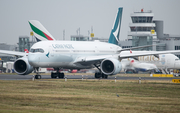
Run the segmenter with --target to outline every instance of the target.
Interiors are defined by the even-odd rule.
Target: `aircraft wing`
[[[0,50],[0,54],[12,55],[17,56],[24,56],[28,54],[24,52],[11,51],[5,50]]]
[[[149,47],[156,46],[158,44],[154,44],[152,45],[148,45],[135,47],[128,48],[124,48],[118,51],[119,52],[130,50],[136,49]]]
[[[175,50],[171,51],[158,51],[160,52],[156,51],[158,52],[152,51],[145,52],[139,53],[133,53],[123,54],[123,50],[120,54],[112,55],[106,55],[92,56],[80,57],[76,59],[73,63],[88,64],[94,64],[98,62],[99,61],[101,61],[108,58],[113,58],[120,59],[131,58],[141,56],[155,55],[159,54],[163,54],[176,53],[180,53],[180,50]]]
[[[81,57],[77,58],[74,62],[75,63],[79,63],[92,62],[97,62],[107,58],[111,58],[116,56],[112,55],[100,55],[98,56],[93,56]],[[117,54],[116,57],[118,56]]]
[[[121,58],[119,59],[130,58],[141,56],[155,55],[160,54],[165,54],[176,53],[180,53],[180,50],[173,50],[171,51],[151,51],[139,53],[135,53],[123,54],[123,52],[121,52],[119,57]]]

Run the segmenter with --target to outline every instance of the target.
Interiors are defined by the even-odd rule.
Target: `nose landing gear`
[[[35,79],[41,79],[41,75],[35,75]]]
[[[41,79],[41,75],[39,73],[39,67],[37,67],[34,69],[36,72],[35,79]]]

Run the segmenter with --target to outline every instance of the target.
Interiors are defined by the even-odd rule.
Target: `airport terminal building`
[[[104,38],[92,37],[80,35],[71,35],[71,41],[93,41],[98,40],[102,42],[108,42],[108,39]]]
[[[139,46],[156,44],[158,45],[156,46],[145,48],[137,49],[140,50],[158,51],[175,50],[180,50],[180,35],[166,34],[164,34],[163,27],[164,29],[164,25],[163,21],[159,20],[153,20],[154,15],[152,11],[144,11],[142,8],[140,12],[135,12],[132,14],[131,15],[132,23],[129,24],[130,30],[130,32],[128,32],[128,37],[125,41],[121,41],[120,39],[119,45],[123,48],[135,47]],[[180,59],[180,54],[176,54],[177,55]]]
[[[19,36],[19,42],[18,43],[13,45],[4,43],[0,43],[0,50],[3,50],[16,51],[24,52],[24,49],[28,49],[28,51],[34,42],[30,41],[30,38],[27,36]],[[16,59],[16,57],[11,55],[0,54],[0,59],[5,62],[10,61],[15,61]]]
[[[152,33],[150,32],[155,29],[155,23],[152,22],[154,14],[153,15],[152,11],[148,11],[144,12],[142,8],[141,12],[135,12],[132,14],[131,15],[132,23],[129,24],[130,29],[130,33],[129,31],[128,35],[132,41],[132,46],[134,47],[146,45],[152,45],[153,41],[152,40],[156,38],[156,32]],[[138,50],[144,50],[144,49],[148,50],[152,50],[152,47],[147,47],[149,48],[142,48]]]

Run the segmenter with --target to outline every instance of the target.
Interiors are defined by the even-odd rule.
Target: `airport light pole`
[[[34,31],[30,32],[30,34],[32,37],[32,44],[31,47],[33,44],[33,39],[34,33],[32,32]]]

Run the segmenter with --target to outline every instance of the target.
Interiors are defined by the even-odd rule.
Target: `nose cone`
[[[176,61],[174,67],[176,69],[180,69],[180,61]]]

